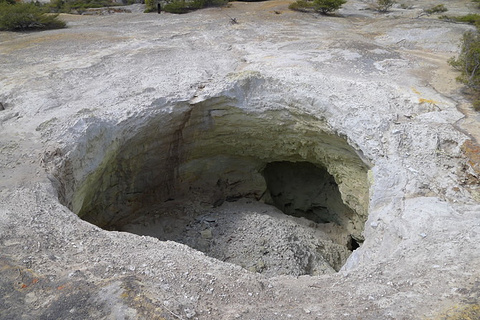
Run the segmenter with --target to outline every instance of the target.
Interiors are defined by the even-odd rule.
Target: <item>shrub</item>
[[[21,31],[32,29],[41,30],[63,28],[67,25],[64,21],[57,19],[58,15],[45,13],[40,7],[32,3],[23,3],[9,4],[3,1],[0,5],[0,30]]]
[[[453,58],[449,60],[450,65],[460,71],[461,75],[457,77],[457,81],[461,82],[471,89],[475,99],[473,105],[476,110],[480,109],[480,35],[478,31],[474,32],[470,31],[463,35],[461,51],[458,58]]]
[[[202,3],[202,7],[219,7],[224,6],[228,4],[229,0],[202,0],[201,3]]]
[[[71,13],[73,12],[80,13],[84,11],[88,8],[97,8],[121,5],[117,3],[114,3],[110,0],[51,0],[49,4],[47,4],[47,8],[52,12],[61,13]]]
[[[289,5],[289,9],[296,11],[305,12],[309,12],[307,11],[313,10],[314,6],[313,1],[299,0],[295,2],[294,2]]]
[[[319,12],[323,14],[327,14],[339,9],[347,0],[315,0],[311,1],[307,0],[298,0],[288,6],[292,10],[300,11],[304,12],[313,11]]]
[[[445,15],[438,18],[446,20],[452,20],[458,22],[468,23],[477,25],[478,24],[480,23],[480,15],[478,14],[466,14],[468,15],[460,16],[447,16]]]
[[[388,11],[396,2],[395,0],[377,0],[376,9],[378,11],[383,13]]]
[[[192,8],[191,2],[186,2],[182,0],[177,0],[179,1],[174,1],[165,5],[164,4],[163,10],[167,12],[180,14],[189,12],[198,8]]]
[[[51,0],[50,3],[47,4],[47,7],[50,12],[61,13],[68,13],[72,10],[71,5],[64,0]]]
[[[194,0],[188,1],[182,0],[178,0],[167,4],[162,9],[167,12],[180,14],[185,13],[203,8],[210,7],[217,7],[226,5],[228,2],[228,0]]]
[[[155,0],[145,0],[145,11],[144,11],[145,13],[152,12],[156,11],[155,2]]]
[[[434,6],[428,9],[424,10],[427,14],[442,13],[448,11],[448,9],[443,5],[445,4],[441,4]]]
[[[341,8],[343,4],[344,4],[348,1],[345,0],[314,0],[314,7],[315,11],[322,12],[320,13],[327,14],[337,10]]]

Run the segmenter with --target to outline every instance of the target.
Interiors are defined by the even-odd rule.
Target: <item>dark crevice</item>
[[[328,173],[326,169],[314,165],[308,162],[289,162],[284,161],[268,163],[265,167],[263,171],[270,197],[265,201],[275,206],[283,212],[288,215],[305,218],[314,222],[323,224],[330,223],[334,223],[338,225],[343,225],[354,213],[351,209],[344,204],[334,178]]]
[[[361,243],[356,240],[350,235],[348,238],[347,242],[347,246],[348,250],[353,251],[359,248]]]

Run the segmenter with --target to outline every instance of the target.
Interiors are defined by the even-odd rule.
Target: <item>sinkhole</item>
[[[111,125],[92,120],[86,130],[86,138],[57,171],[59,196],[62,202],[81,218],[106,230],[128,232],[182,243],[219,260],[239,265],[249,270],[270,276],[281,275],[315,275],[336,272],[341,268],[352,251],[361,246],[368,207],[368,167],[345,139],[333,133],[324,120],[297,110],[282,108],[255,110],[236,106],[232,99],[221,97],[195,104],[186,103],[164,108],[154,115],[133,117],[119,124]]]

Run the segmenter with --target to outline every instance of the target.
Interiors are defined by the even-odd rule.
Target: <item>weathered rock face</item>
[[[473,132],[461,128],[463,115],[457,109],[463,102],[446,59],[456,53],[458,38],[470,27],[432,19],[416,19],[421,9],[396,9],[388,16],[377,16],[358,1],[352,1],[340,12],[344,17],[316,17],[288,11],[286,2],[234,3],[231,8],[205,10],[184,16],[131,14],[102,17],[68,17],[70,29],[24,34],[1,33],[0,57],[3,71],[1,76],[0,147],[0,274],[1,318],[16,318],[20,314],[40,319],[116,318],[259,319],[351,319],[410,319],[440,317],[456,304],[458,312],[473,314],[478,303],[479,228],[478,175]],[[465,1],[449,2],[453,13],[461,14]],[[240,21],[231,26],[224,12]]]
[[[325,225],[314,227],[332,235],[326,237],[338,245],[310,245],[314,256],[337,256],[329,267],[338,270],[345,262],[351,242],[363,242],[363,228],[368,216],[368,167],[345,139],[338,136],[329,128],[325,120],[299,110],[293,106],[283,106],[280,100],[257,105],[266,90],[272,90],[256,72],[232,77],[231,84],[245,96],[249,96],[250,102],[231,97],[225,91],[217,97],[194,103],[181,102],[172,106],[158,105],[159,112],[145,117],[133,116],[116,126],[92,123],[91,128],[92,133],[83,145],[76,145],[74,150],[54,174],[60,185],[61,201],[83,219],[107,230],[135,230],[137,234],[153,234],[128,226],[141,220],[144,225],[150,224],[154,217],[170,224],[169,231],[153,233],[160,239],[179,241],[201,249],[182,237],[189,222],[209,207],[217,207],[224,202],[247,198],[275,205],[285,213]],[[319,268],[308,267],[309,259],[303,261],[301,269],[307,274]],[[287,274],[301,275],[302,271],[291,268]],[[243,256],[241,266],[254,259]],[[281,265],[287,263],[288,258],[278,258]],[[262,269],[277,269],[271,264]],[[252,236],[261,237],[259,233],[251,232]],[[283,169],[281,163],[292,164]]]
[[[111,145],[104,152],[100,166],[83,181],[70,180],[65,182],[75,184],[78,188],[72,196],[72,210],[91,222],[101,226],[112,225],[149,203],[157,204],[178,198],[191,199],[210,204],[221,203],[228,198],[252,197],[259,200],[266,191],[266,184],[261,171],[269,163],[277,161],[306,161],[326,168],[338,183],[338,187],[346,204],[358,213],[359,218],[352,224],[359,228],[355,235],[360,236],[362,227],[367,218],[368,196],[367,167],[345,140],[330,132],[323,121],[307,114],[292,114],[288,109],[272,110],[264,109],[260,112],[241,109],[222,99],[212,102],[174,107],[168,115],[162,114],[151,119],[133,119],[115,134],[102,132],[103,137],[115,137],[116,143],[100,142],[101,137],[96,136],[86,144]],[[137,123],[146,123],[131,136],[124,137],[122,131],[137,127]],[[86,170],[81,167],[73,171]],[[127,212],[123,209],[128,206]]]

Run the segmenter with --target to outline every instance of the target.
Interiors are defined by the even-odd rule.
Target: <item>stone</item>
[[[207,229],[200,232],[201,233],[201,237],[205,239],[211,239],[213,238],[212,233],[213,232],[209,229]]]
[[[1,100],[6,108],[0,117],[0,294],[3,298],[0,318],[63,318],[192,318],[205,319],[256,318],[273,319],[287,315],[295,319],[356,317],[365,319],[438,318],[478,307],[478,252],[480,211],[477,173],[480,126],[446,60],[458,54],[461,34],[475,27],[442,21],[433,16],[414,19],[431,2],[420,0],[412,11],[394,7],[387,17],[364,9],[369,5],[357,0],[348,1],[336,17],[314,16],[288,10],[286,2],[273,0],[268,2],[232,2],[230,8],[211,8],[181,16],[134,13],[84,17],[65,15],[69,28],[22,35],[0,32]],[[326,201],[330,194],[297,182],[290,185],[286,195],[320,193],[281,202],[307,213],[299,216],[286,215],[270,204],[274,200],[264,176],[266,165],[277,162],[308,163],[322,169],[328,187],[338,193],[335,201]],[[449,14],[458,15],[469,13],[464,1],[448,1]],[[201,237],[205,227],[214,232],[211,239]],[[225,12],[239,20],[240,24],[230,24]],[[226,220],[230,231],[216,234]],[[195,221],[205,214],[216,219],[212,221]],[[329,219],[308,220],[320,212]],[[352,252],[345,245],[350,239]]]

